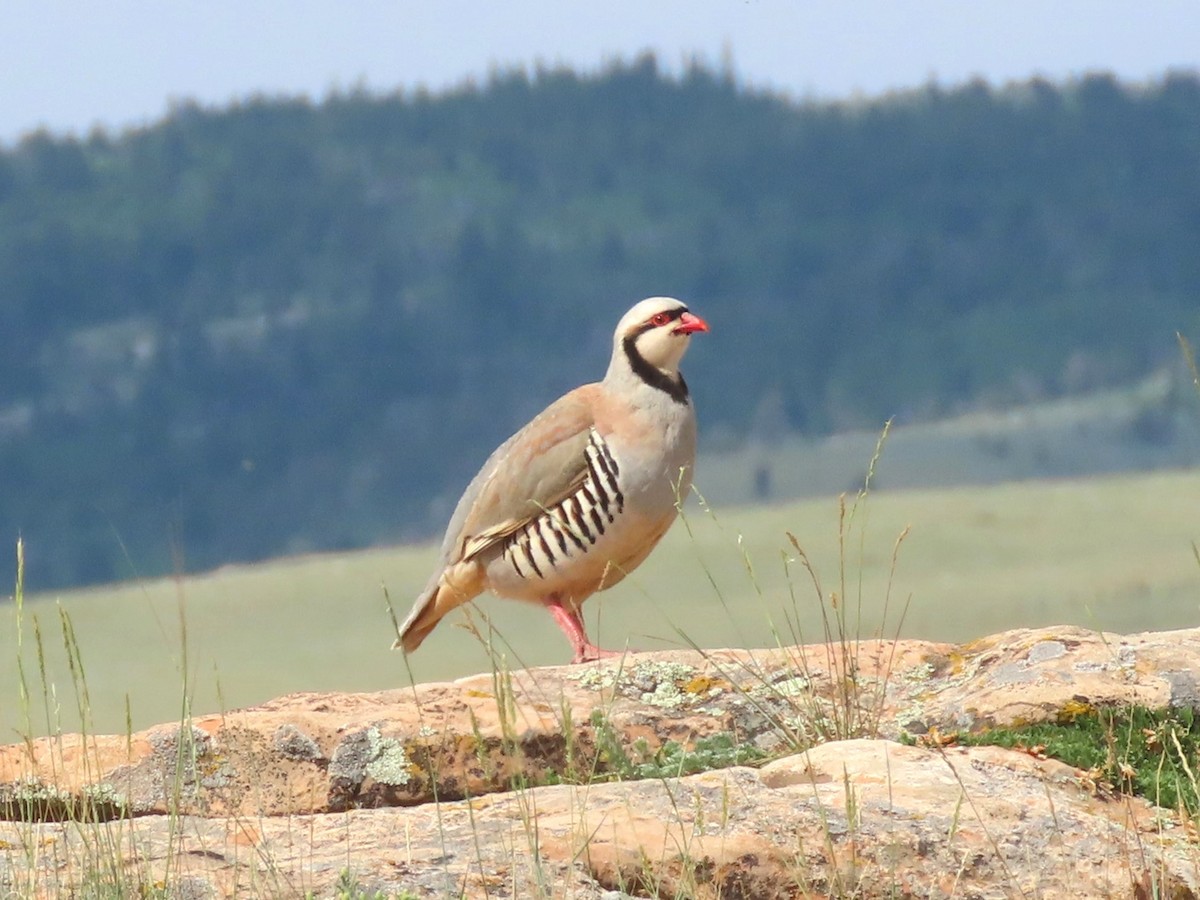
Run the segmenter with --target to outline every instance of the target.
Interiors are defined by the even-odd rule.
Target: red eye
[[[670,315],[665,312],[661,312],[651,317],[650,324],[656,327],[666,326],[672,319]]]

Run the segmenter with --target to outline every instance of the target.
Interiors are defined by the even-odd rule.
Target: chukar
[[[614,585],[644,560],[677,516],[678,505],[690,490],[696,438],[695,412],[679,364],[694,333],[709,330],[706,323],[675,298],[656,297],[640,301],[621,318],[614,335],[612,357],[604,380],[577,388],[558,399],[494,451],[459,500],[443,540],[440,563],[401,627],[394,646],[412,653],[445,615],[487,589],[499,596],[544,604],[572,644],[575,663],[616,655],[589,642],[579,608],[591,594]]]

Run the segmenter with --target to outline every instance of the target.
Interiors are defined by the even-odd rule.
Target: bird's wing
[[[551,405],[493,453],[464,494],[447,531],[442,550],[447,564],[470,559],[516,532],[547,509],[554,506],[580,486],[589,473],[585,451],[595,420],[592,394],[599,386],[589,385],[571,392]]]

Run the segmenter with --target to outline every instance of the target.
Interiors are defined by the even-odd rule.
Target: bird
[[[643,562],[674,521],[692,485],[697,431],[693,401],[679,366],[694,334],[710,331],[707,323],[676,298],[652,297],[638,302],[621,317],[614,332],[611,360],[602,381],[580,386],[560,397],[497,448],[465,490],[450,519],[435,570],[400,627],[393,647],[411,654],[448,613],[486,591],[505,598],[543,604],[571,643],[574,664],[622,654],[597,647],[587,636],[580,606],[594,593],[612,587]]]

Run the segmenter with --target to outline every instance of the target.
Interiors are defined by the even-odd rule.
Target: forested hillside
[[[811,433],[1122,382],[1176,354],[1174,331],[1200,338],[1200,77],[1181,73],[1136,90],[1099,75],[1075,83],[926,89],[869,102],[818,106],[742,89],[730,75],[698,68],[671,80],[648,57],[587,78],[563,71],[509,74],[446,94],[340,95],[318,102],[265,98],[218,110],[182,104],[154,128],[78,141],[37,134],[0,153],[0,544],[26,537],[31,589],[168,571],[175,548],[190,569],[293,551],[429,536],[490,447],[561,391],[602,374],[615,321],[634,300],[660,292],[684,298],[713,325],[686,360],[705,441],[730,443],[755,426]]]

